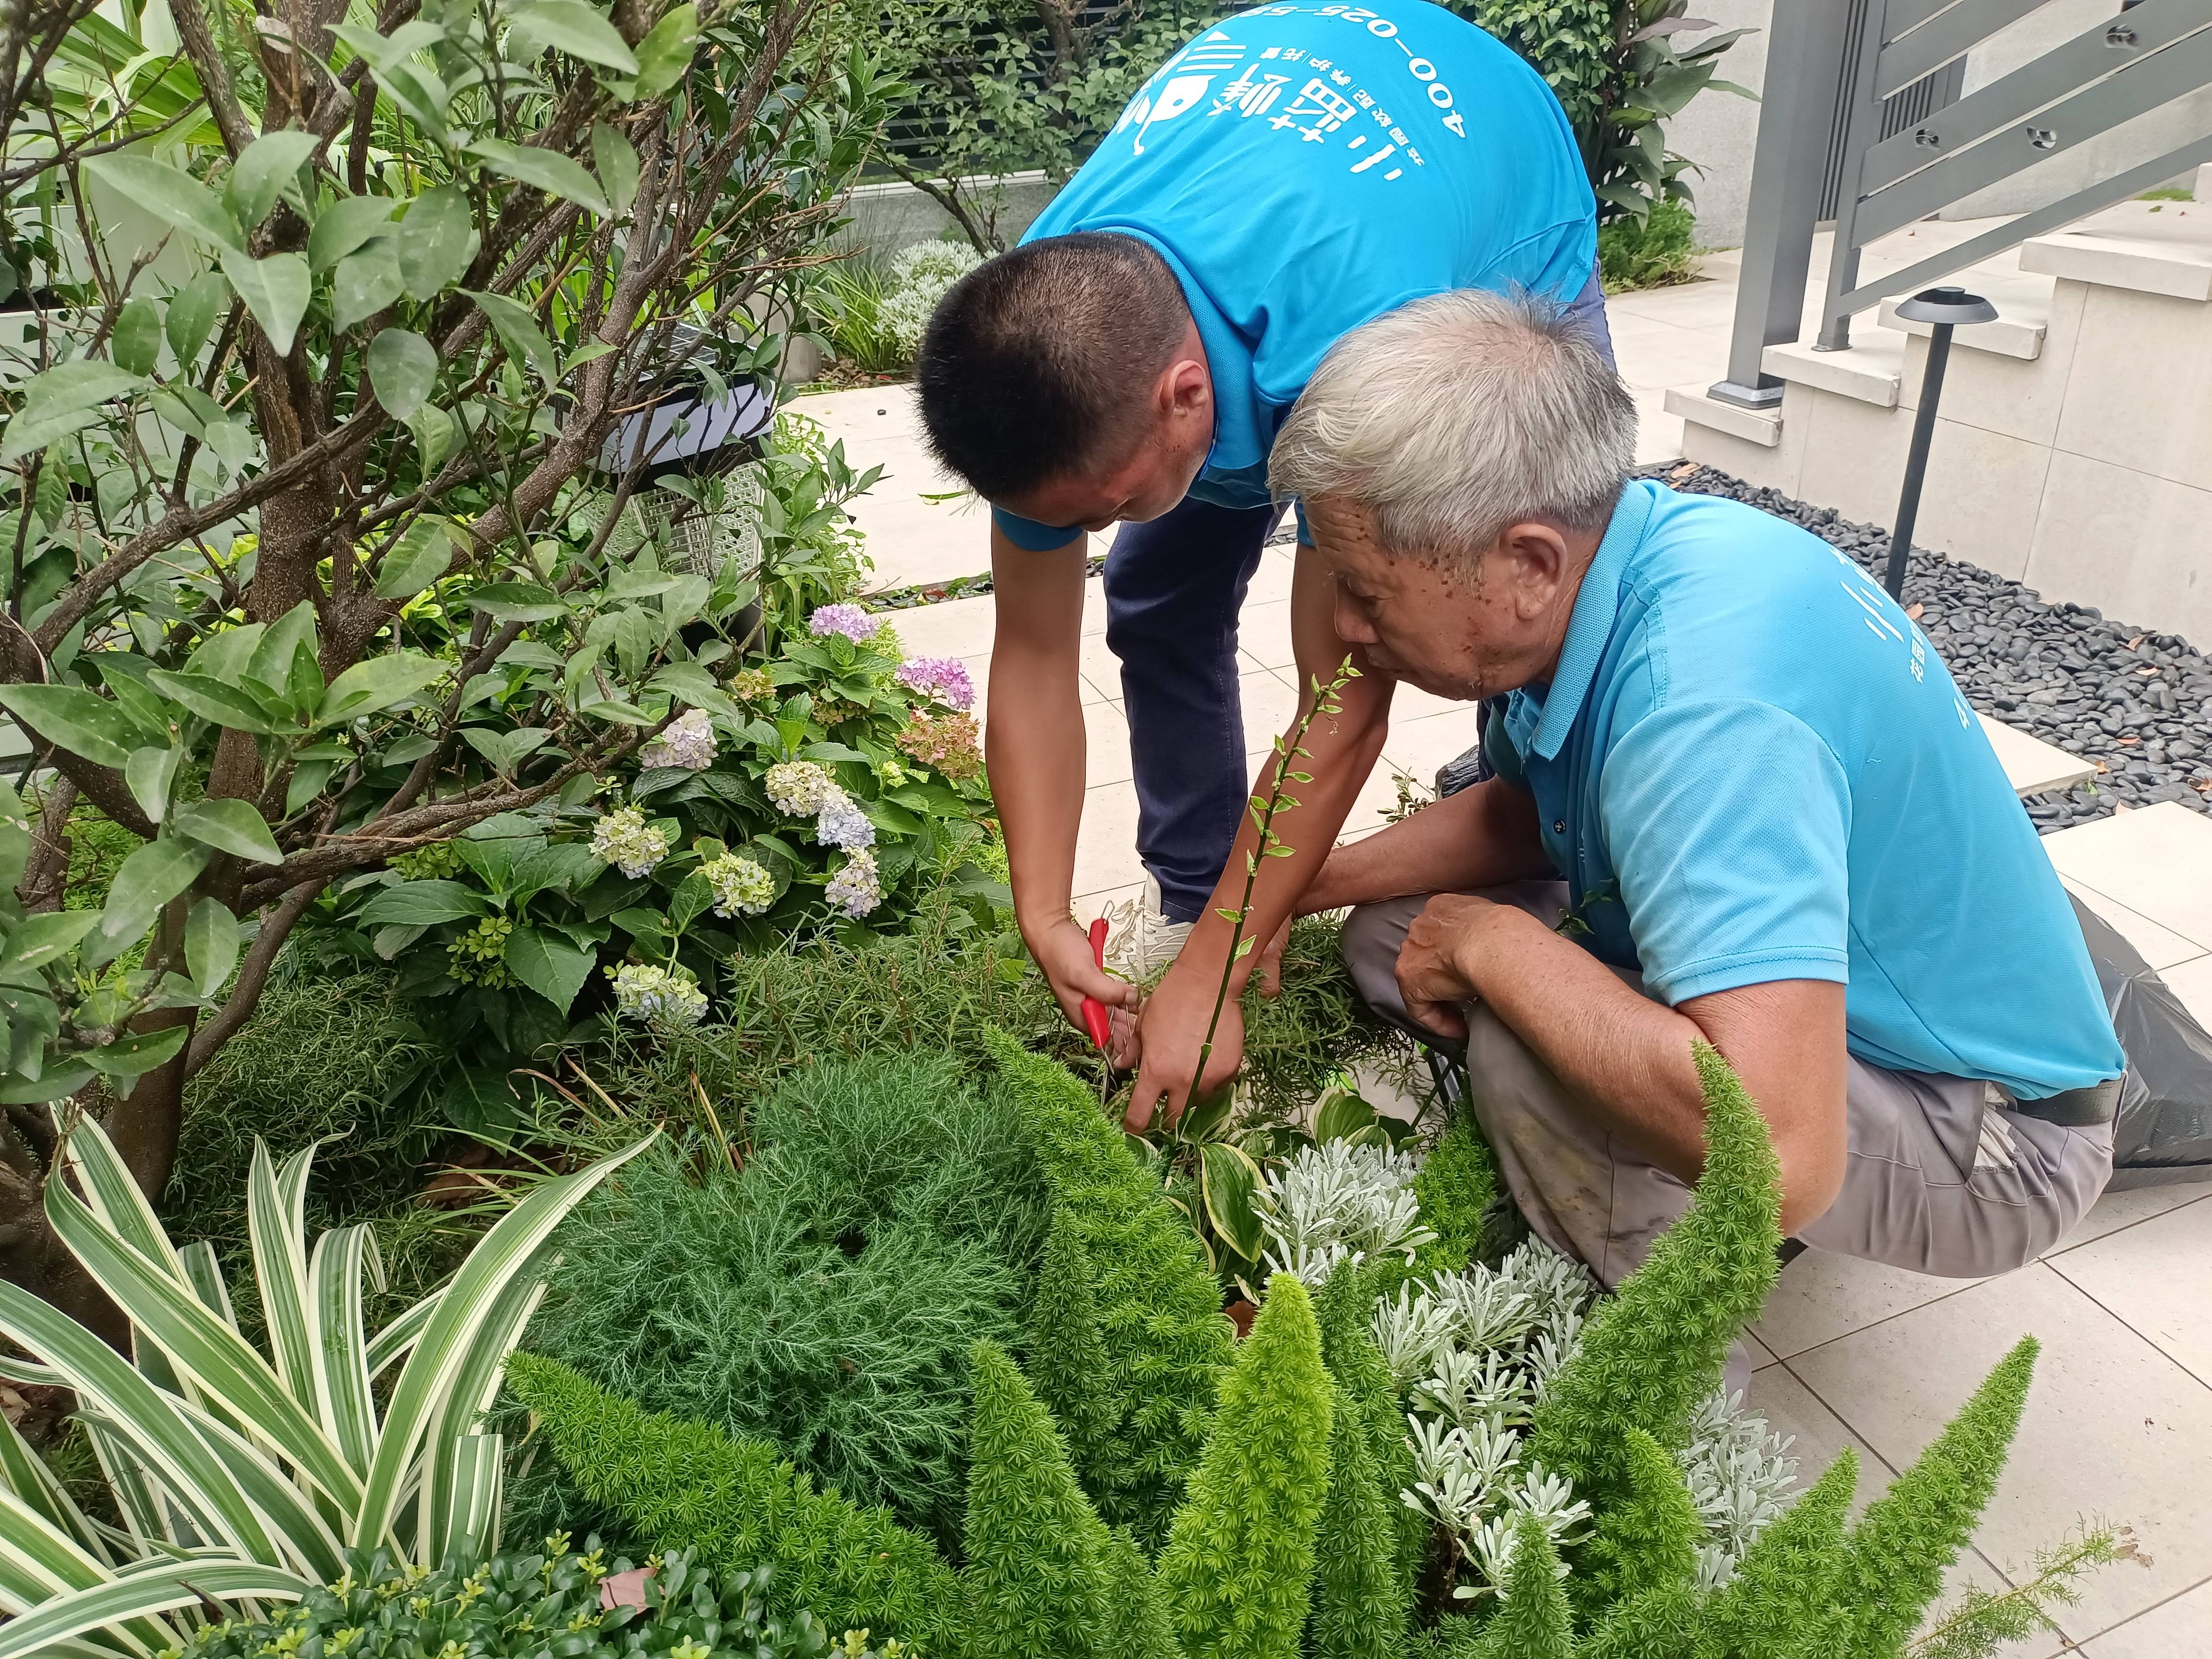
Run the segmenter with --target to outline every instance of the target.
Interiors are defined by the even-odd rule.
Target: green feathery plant
[[[1398,1515],[1407,1512],[1385,1482],[1372,1455],[1367,1417],[1358,1400],[1340,1382],[1334,1398],[1328,1489],[1317,1527],[1315,1589],[1307,1648],[1315,1659],[1395,1659],[1403,1644],[1412,1613],[1412,1579],[1399,1570]]]
[[[1347,654],[1328,683],[1311,676],[1310,697],[1289,734],[1273,738],[1274,758],[1267,792],[1249,797],[1247,811],[1257,830],[1256,844],[1245,854],[1245,884],[1237,907],[1217,907],[1217,914],[1232,924],[1231,945],[1182,1113],[1188,1115],[1195,1103],[1237,966],[1260,941],[1245,934],[1261,860],[1295,856],[1297,849],[1283,842],[1273,829],[1279,811],[1301,805],[1284,789],[1286,783],[1310,784],[1312,774],[1293,769],[1294,757],[1311,758],[1304,743],[1316,720],[1341,714],[1340,694],[1352,679],[1361,677]]]
[[[1853,1623],[1842,1652],[1849,1659],[1885,1659],[1899,1651],[1940,1590],[1943,1573],[1966,1544],[2002,1473],[2025,1401],[2039,1344],[2027,1336],[2008,1353],[1948,1426],[1864,1514],[1844,1541],[1837,1595]]]
[[[1414,1177],[1413,1187],[1423,1221],[1437,1236],[1419,1249],[1413,1264],[1413,1276],[1424,1278],[1463,1271],[1471,1261],[1485,1260],[1485,1218],[1503,1189],[1493,1152],[1464,1108],[1455,1113]]]
[[[1267,1297],[1233,1370],[1223,1382],[1214,1427],[1159,1562],[1158,1577],[1188,1659],[1297,1659],[1309,1608],[1317,1523],[1328,1487],[1332,1413],[1330,1382],[1322,1360],[1318,1325],[1304,1285],[1280,1273],[1270,1280]]]
[[[1018,1109],[1022,1133],[1040,1160],[1053,1200],[1053,1224],[1081,1246],[1091,1265],[1094,1313],[1106,1347],[1103,1370],[1091,1382],[1108,1432],[1085,1445],[1078,1468],[1087,1491],[1109,1525],[1128,1525],[1147,1547],[1157,1547],[1203,1446],[1218,1382],[1237,1357],[1232,1327],[1220,1311],[1220,1290],[1189,1231],[1132,1155],[1124,1136],[1100,1115],[1092,1092],[1064,1067],[1028,1052],[1003,1032],[987,1030],[982,1037],[1000,1070],[1000,1087]]]
[[[1012,1360],[994,1343],[977,1343],[974,1355],[975,1396],[963,1580],[967,1594],[969,1641],[975,1650],[995,1659],[1124,1659],[1099,1644],[1109,1620],[1111,1590],[1105,1559],[1109,1534],[1077,1483],[1066,1444]]]
[[[960,1583],[928,1540],[899,1526],[886,1510],[863,1510],[833,1492],[819,1492],[763,1440],[729,1436],[712,1425],[644,1411],[553,1360],[519,1352],[507,1362],[507,1386],[536,1416],[538,1431],[591,1501],[612,1510],[656,1547],[696,1549],[702,1565],[717,1571],[770,1565],[772,1605],[789,1613],[810,1607],[830,1626],[898,1630],[926,1653],[953,1653],[963,1626]]]
[[[1639,1428],[1670,1455],[1686,1443],[1692,1408],[1720,1384],[1730,1342],[1761,1307],[1776,1273],[1780,1193],[1778,1168],[1763,1118],[1724,1060],[1708,1044],[1694,1048],[1706,1107],[1705,1169],[1688,1212],[1657,1241],[1649,1258],[1592,1316],[1572,1357],[1562,1367],[1534,1414],[1527,1442],[1527,1458],[1568,1480],[1594,1510],[1596,1533],[1585,1549],[1595,1560],[1608,1561],[1633,1547],[1618,1531],[1629,1523],[1629,1430]],[[1596,1612],[1603,1575],[1578,1576],[1572,1588],[1585,1614]]]
[[[1472,1648],[1472,1659],[1571,1659],[1576,1646],[1559,1557],[1542,1522],[1533,1515],[1524,1515],[1516,1524],[1510,1559],[1501,1589],[1500,1605]]]
[[[1750,1546],[1731,1579],[1708,1603],[1707,1620],[1720,1652],[1834,1654],[1841,1649],[1844,1627],[1833,1599],[1850,1504],[1858,1477],[1856,1452],[1847,1447],[1814,1484]]]
[[[1105,1557],[1109,1596],[1105,1650],[1121,1659],[1182,1659],[1173,1626],[1158,1585],[1132,1534],[1125,1528],[1115,1528],[1109,1532]]]
[[[1104,1389],[1110,1365],[1098,1322],[1091,1261],[1073,1217],[1064,1211],[1051,1228],[1038,1280],[1030,1328],[1028,1370],[1035,1389],[1060,1428],[1078,1468],[1089,1468],[1118,1454],[1115,1441],[1117,1415]]]
[[[2025,1640],[2058,1628],[2050,1609],[2079,1601],[2075,1581],[2089,1570],[2136,1555],[2130,1528],[2089,1523],[2056,1547],[2036,1553],[2031,1577],[2009,1590],[1996,1593],[1970,1585],[1955,1607],[1919,1637],[1906,1651],[1910,1659],[1988,1659],[2006,1644]]]
[[[0,1659],[61,1654],[147,1654],[180,1647],[210,1606],[297,1599],[344,1574],[348,1551],[382,1551],[419,1569],[496,1549],[502,1453],[500,1436],[477,1431],[506,1358],[541,1297],[550,1237],[562,1217],[646,1141],[569,1176],[537,1182],[476,1246],[451,1281],[369,1337],[362,1324],[363,1283],[381,1281],[373,1234],[365,1225],[328,1229],[309,1248],[304,1215],[313,1147],[276,1166],[257,1144],[248,1184],[249,1236],[270,1352],[265,1356],[241,1336],[210,1245],[173,1246],[104,1130],[88,1116],[71,1124],[56,1158],[72,1179],[44,1183],[45,1217],[96,1285],[131,1322],[131,1358],[46,1302],[0,1280],[0,1334],[34,1358],[0,1360],[0,1376],[72,1391],[124,1528],[91,1519],[11,1425],[0,1427]],[[377,1380],[397,1364],[399,1374],[386,1390]]]

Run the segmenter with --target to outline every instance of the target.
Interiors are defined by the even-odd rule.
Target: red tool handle
[[[1105,1006],[1094,998],[1085,997],[1082,1002],[1082,1011],[1087,1029],[1095,1046],[1103,1051],[1108,1048],[1110,1030],[1109,1012]],[[1088,937],[1095,963],[1103,971],[1104,947],[1109,930],[1108,923],[1103,916],[1093,920],[1089,927]]]

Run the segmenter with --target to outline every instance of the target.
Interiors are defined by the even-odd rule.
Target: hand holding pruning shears
[[[1133,1062],[1133,1012],[1140,996],[1137,988],[1103,970],[1103,924],[1095,924],[1091,938],[1073,919],[1036,930],[1036,936],[1029,939],[1031,952],[1069,1021],[1099,1043],[1087,1004],[1104,1011],[1108,1039],[1102,1047],[1117,1067],[1125,1069]]]

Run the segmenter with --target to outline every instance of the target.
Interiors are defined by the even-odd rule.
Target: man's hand
[[[1483,931],[1508,916],[1530,922],[1525,913],[1468,895],[1443,894],[1431,898],[1409,927],[1396,964],[1396,977],[1408,1016],[1417,1023],[1452,1040],[1464,1039],[1468,1030],[1462,1006],[1475,997],[1470,967],[1474,952],[1480,951]]]
[[[1024,928],[1024,942],[1047,979],[1065,1016],[1077,1030],[1089,1034],[1080,1007],[1086,995],[1112,1010],[1110,1056],[1115,1066],[1125,1069],[1135,1056],[1135,1033],[1132,1018],[1140,999],[1136,987],[1106,972],[1094,963],[1086,932],[1068,917],[1039,928],[1034,936]]]
[[[1151,1124],[1157,1111],[1163,1111],[1169,1124],[1177,1118],[1192,1093],[1193,1079],[1221,982],[1218,957],[1209,969],[1203,960],[1187,954],[1180,957],[1140,1011],[1137,1032],[1141,1056],[1134,1091],[1124,1121],[1126,1128],[1141,1134]],[[1230,1083],[1242,1063],[1244,1030],[1241,1006],[1233,992],[1222,1006],[1201,1091],[1209,1092]]]

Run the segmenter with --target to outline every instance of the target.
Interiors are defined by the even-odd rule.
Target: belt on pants
[[[2122,1091],[2123,1079],[2115,1079],[2037,1099],[2014,1099],[2010,1109],[2019,1114],[2068,1127],[2084,1127],[2111,1122],[2115,1117]]]

